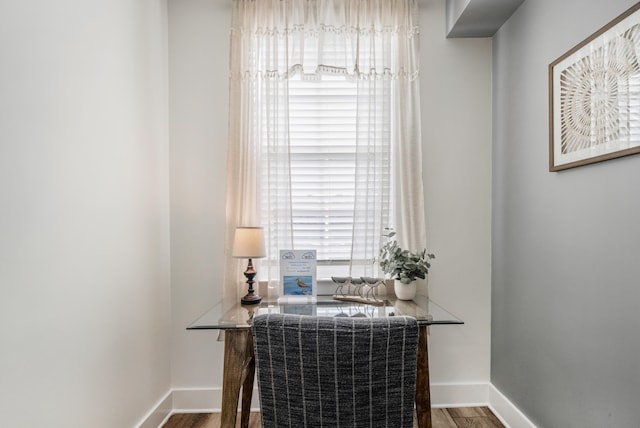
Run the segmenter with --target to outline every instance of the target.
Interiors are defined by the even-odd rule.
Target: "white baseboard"
[[[484,406],[488,405],[489,389],[489,384],[432,384],[431,389],[432,407],[461,407]],[[210,412],[219,412],[222,395],[221,388],[209,388],[205,389],[173,389],[173,413],[183,412],[190,413],[203,411]],[[258,389],[254,388],[251,406],[252,410],[259,411]]]
[[[489,384],[485,383],[470,384],[454,383],[456,384],[431,383],[431,405],[436,408],[455,407],[468,407],[487,406],[489,397]]]
[[[501,393],[491,383],[478,383],[476,384],[431,384],[431,391],[432,406],[436,408],[453,407],[467,407],[488,406],[507,428],[536,428],[534,424]],[[147,416],[139,426],[139,428],[160,428],[172,413],[219,412],[222,395],[221,388],[203,388],[197,389],[177,388],[170,391]],[[259,402],[257,389],[254,389],[251,411],[259,411]]]
[[[494,414],[495,414],[507,428],[537,428],[513,403],[496,388],[491,384],[489,384],[489,406]]]
[[[136,427],[141,428],[156,428],[162,426],[173,412],[173,403],[172,399],[173,395],[173,390],[169,390],[165,395],[147,414],[142,420],[142,422]]]
[[[220,406],[222,399],[222,388],[210,388],[208,389],[173,389],[173,397],[174,413],[184,412],[186,413],[201,412],[220,412]],[[251,407],[252,411],[259,411],[259,405],[258,390],[254,388]]]

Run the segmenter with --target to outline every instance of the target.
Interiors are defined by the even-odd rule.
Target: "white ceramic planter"
[[[396,297],[400,300],[413,300],[416,294],[416,281],[412,281],[411,283],[407,284],[402,283],[398,280],[395,280],[394,285],[394,289]]]

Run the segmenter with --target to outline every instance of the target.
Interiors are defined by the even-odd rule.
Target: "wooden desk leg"
[[[225,331],[224,361],[221,412],[221,428],[235,428],[238,404],[240,391],[243,381],[243,371],[246,359],[247,346],[250,334],[250,329],[231,329]]]
[[[430,387],[428,359],[428,326],[420,326],[419,330],[417,370],[416,389],[416,411],[419,428],[432,428],[431,414]]]
[[[244,366],[243,375],[244,379],[242,389],[242,401],[241,424],[241,428],[248,428],[249,424],[250,412],[255,371],[255,362],[253,342],[253,338],[252,334],[249,334],[247,340],[245,368]]]

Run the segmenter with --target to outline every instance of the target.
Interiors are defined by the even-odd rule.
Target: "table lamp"
[[[261,258],[266,256],[264,240],[264,229],[261,227],[237,227],[235,231],[234,241],[233,245],[232,256],[236,258],[248,258],[248,265],[244,274],[247,279],[248,289],[248,293],[241,299],[241,303],[250,305],[259,303],[262,299],[255,291],[253,287],[254,282],[254,278],[257,273],[253,267],[252,258]]]

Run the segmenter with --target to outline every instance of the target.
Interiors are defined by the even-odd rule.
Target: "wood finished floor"
[[[486,407],[473,407],[469,408],[460,408],[432,409],[432,416],[433,428],[505,428],[493,413]],[[172,415],[162,428],[220,428],[220,413],[182,413]],[[252,413],[250,419],[249,428],[260,428],[260,417],[259,413]],[[239,427],[239,415],[238,415],[236,427]],[[414,427],[417,428],[417,424],[414,420]]]

